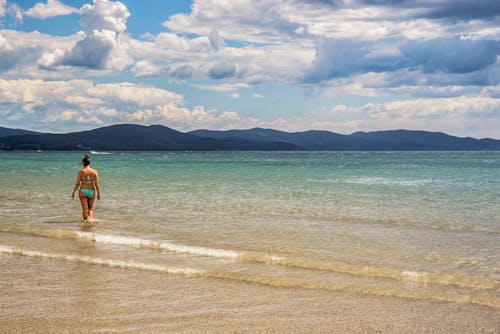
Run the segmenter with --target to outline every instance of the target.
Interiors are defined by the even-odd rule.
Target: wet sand
[[[1,255],[0,262],[3,271],[8,271],[0,283],[2,294],[0,332],[5,333],[498,333],[500,324],[500,313],[498,309],[479,305],[429,301],[389,297],[380,297],[337,292],[263,286],[258,284],[235,282],[224,280],[173,275],[79,263],[62,262],[51,259],[34,258],[12,255]]]

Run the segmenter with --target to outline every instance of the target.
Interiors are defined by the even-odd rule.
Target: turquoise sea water
[[[81,153],[0,153],[0,247],[4,255],[0,259],[9,263],[11,258],[44,259],[43,265],[64,270],[64,262],[75,262],[112,268],[116,267],[165,272],[175,267],[180,274],[197,276],[197,287],[219,279],[223,282],[269,286],[280,289],[286,287],[291,295],[303,290],[322,291],[341,291],[363,298],[386,298],[485,307],[496,315],[500,304],[500,152],[345,152],[339,155],[331,152],[297,152],[117,153],[92,155],[92,167],[99,171],[103,199],[96,202],[96,216],[100,223],[93,225],[82,225],[79,201],[70,198],[81,158]],[[489,320],[496,324],[490,313],[478,313]],[[75,242],[86,247],[75,249]],[[88,249],[89,242],[97,248]]]

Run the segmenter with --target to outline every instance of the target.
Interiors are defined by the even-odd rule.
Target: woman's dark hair
[[[82,164],[85,166],[91,165],[90,164],[90,157],[86,154],[85,154],[82,160]]]

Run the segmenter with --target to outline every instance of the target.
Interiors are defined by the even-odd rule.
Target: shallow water
[[[99,171],[104,199],[96,203],[97,224],[82,224],[79,202],[70,197],[81,157],[80,153],[0,153],[0,261],[2,268],[1,330],[8,332],[93,332],[162,332],[189,333],[280,332],[287,333],[378,332],[415,333],[498,332],[500,325],[500,152],[346,152],[341,154],[309,152],[135,153],[92,155],[92,166]]]

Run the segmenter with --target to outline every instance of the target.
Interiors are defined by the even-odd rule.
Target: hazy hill
[[[292,143],[306,150],[385,150],[389,151],[398,150],[500,150],[500,141],[491,139],[460,138],[441,133],[422,131],[399,130],[368,132],[358,132],[348,135],[343,135],[327,131],[310,131],[289,133],[270,129],[255,128],[246,130],[213,131],[207,130],[197,130],[189,133],[210,138],[244,138],[250,140],[260,141],[264,140],[271,141],[282,141]]]
[[[386,145],[398,146],[397,149],[408,150],[496,150],[500,149],[500,141],[489,139],[476,139],[469,137],[464,138],[452,136],[439,132],[416,131],[402,130],[391,130],[389,131],[361,132],[356,132],[350,135],[352,137],[360,138],[372,141],[377,141]]]
[[[0,149],[32,150],[36,149],[47,150],[75,150],[130,151],[191,151],[236,150],[276,150],[353,151],[443,150],[500,150],[500,140],[487,139],[462,138],[435,132],[399,130],[367,132],[358,132],[348,135],[344,135],[327,131],[319,131],[289,132],[258,128],[243,130],[213,131],[207,130],[198,130],[185,133],[177,131],[167,127],[158,125],[148,126],[121,124],[86,131],[63,134],[47,134],[33,133],[26,135],[24,130],[0,128],[0,134],[12,134],[8,136],[0,136]],[[22,135],[12,135],[18,132]]]
[[[0,138],[3,137],[15,136],[22,135],[38,135],[43,134],[38,132],[33,131],[18,129],[14,129],[2,127],[0,127]]]
[[[300,147],[305,150],[371,150],[383,149],[375,142],[361,138],[356,138],[327,131],[317,131],[313,130],[301,132],[296,132],[292,133],[270,129],[256,128],[247,130],[234,130],[222,131],[200,130],[193,131],[188,133],[202,137],[213,138],[243,138],[248,140],[261,141],[278,141],[291,143]]]
[[[42,150],[80,150],[84,149],[103,150],[157,151],[214,150],[295,150],[299,148],[290,143],[264,142],[256,142],[238,138],[232,139],[221,139],[203,138],[193,135],[184,133],[159,125],[147,126],[123,124],[100,128],[94,130],[62,134],[29,135],[5,137],[0,139],[0,146],[7,147],[11,149],[32,149],[38,147]]]

